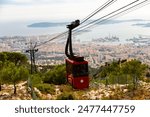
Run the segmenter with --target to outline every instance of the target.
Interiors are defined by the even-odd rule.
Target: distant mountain
[[[66,25],[71,23],[67,22],[56,22],[58,23],[50,22],[37,22],[39,23],[34,23],[27,26],[27,27],[34,28],[44,28],[53,27],[62,26],[66,26]],[[139,19],[131,19],[129,20],[109,20],[103,21],[103,19],[101,23],[101,20],[99,24],[98,22],[97,25],[104,25],[115,24],[129,22],[142,22],[147,20]],[[92,22],[95,20],[90,20],[88,21],[86,22],[88,23]],[[143,26],[147,27],[148,26],[149,28],[149,24],[145,26],[145,25]],[[136,24],[134,25],[138,25],[140,24]]]
[[[146,27],[150,27],[150,23],[136,23],[138,24],[133,24],[133,26],[137,26]]]
[[[46,28],[50,27],[63,26],[67,25],[67,22],[54,23],[50,22],[41,22],[37,23],[34,23],[27,26],[27,27],[36,28]]]

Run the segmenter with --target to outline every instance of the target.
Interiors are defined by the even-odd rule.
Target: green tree
[[[2,88],[1,85],[4,83],[12,82],[14,79],[14,83],[17,83],[15,82],[19,80],[18,79],[22,79],[23,76],[25,78],[28,71],[26,68],[22,68],[25,67],[26,64],[28,59],[27,58],[24,54],[19,53],[15,52],[0,52],[0,92]],[[16,88],[15,86],[14,90]],[[15,67],[18,66],[20,67]],[[19,75],[19,78],[18,77]]]
[[[133,59],[135,60],[132,60],[122,65],[122,71],[126,74],[130,76],[131,76],[132,80],[131,78],[133,85],[134,83],[134,87],[136,88],[137,82],[140,80],[138,79],[142,79],[144,74],[145,74],[145,72],[147,68],[147,67],[144,63],[143,65],[140,61]]]
[[[136,60],[132,60],[127,62],[121,63],[114,61],[108,65],[104,67],[103,68],[99,75],[101,77],[99,78],[105,79],[107,84],[109,83],[112,84],[118,83],[119,84],[123,84],[132,83],[136,86],[137,83],[139,79],[142,80],[143,75],[144,75],[147,68],[147,66],[146,65],[141,63],[140,61]]]
[[[4,70],[1,71],[2,75],[1,76],[5,84],[6,83],[12,83],[14,87],[14,94],[16,94],[17,88],[16,90],[16,85],[19,81],[23,80],[27,80],[27,79],[29,75],[29,73],[27,69],[26,69],[22,66],[18,67],[14,65],[16,64],[12,63],[8,63],[10,64],[6,67],[2,69]]]
[[[107,86],[109,82],[111,84],[118,83],[119,83],[119,78],[121,75],[120,65],[119,65],[117,61],[113,61],[112,63],[108,65],[108,64],[104,67],[103,68],[99,75],[101,78],[105,79],[106,82],[105,83]]]
[[[5,53],[1,52],[0,53],[0,61],[4,63],[6,61],[7,57]]]
[[[8,60],[6,61],[12,62],[16,65],[19,65],[26,64],[28,59],[27,59],[26,55],[16,52],[3,52],[0,54],[2,57],[3,62],[4,61]]]

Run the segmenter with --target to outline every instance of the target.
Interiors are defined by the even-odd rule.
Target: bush
[[[129,92],[135,90],[135,86],[132,82],[132,84],[129,84],[127,88]]]
[[[72,86],[70,85],[60,85],[60,91],[63,92],[72,92],[73,90],[72,91]]]
[[[63,93],[57,97],[57,100],[74,100],[75,98],[73,94],[66,92],[64,93]]]
[[[30,78],[29,82],[30,80],[29,84],[31,84],[33,86],[37,86],[35,85],[43,83],[42,79],[38,74],[34,74],[30,76]]]
[[[101,78],[101,79],[104,78],[104,79],[108,78],[108,83],[111,84],[129,84],[130,82],[135,83],[133,82],[138,82],[138,80],[143,80],[143,77],[147,74],[145,73],[147,70],[148,66],[144,64],[143,65],[140,61],[136,60],[130,60],[132,61],[128,61],[123,63],[115,62],[115,61],[106,66],[103,67],[103,68],[97,76]]]
[[[146,81],[144,82],[150,83],[150,78],[147,78],[143,80]]]
[[[66,75],[65,70],[65,66],[63,65],[59,65],[57,66],[53,69],[49,71],[46,73],[43,81],[44,83],[48,83],[58,85],[65,84],[66,82],[66,76],[65,78]]]
[[[55,89],[54,85],[50,84],[49,84],[43,83],[45,84],[37,84],[36,87],[38,89],[43,93],[47,93],[54,94],[55,93]]]

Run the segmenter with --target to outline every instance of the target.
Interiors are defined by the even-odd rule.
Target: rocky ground
[[[92,90],[83,95],[85,98],[93,100],[100,99],[108,99],[108,100],[112,99],[115,100],[113,99],[122,100],[148,100],[146,99],[150,100],[150,83],[142,82],[143,81],[139,82],[137,88],[135,89],[132,87],[128,85],[110,85],[106,86],[102,84],[99,84],[99,85],[98,89]]]
[[[138,83],[137,89],[134,89],[132,88],[128,85],[110,85],[106,86],[102,84],[96,84],[98,85],[94,88],[91,88],[87,90],[83,91],[78,91],[71,89],[70,89],[73,95],[75,95],[76,98],[74,99],[82,99],[95,100],[108,99],[106,100],[114,99],[120,100],[118,99],[125,100],[137,100],[135,99],[142,100],[150,100],[150,83],[142,82],[142,81]],[[0,100],[31,100],[33,99],[31,95],[31,89],[29,88],[27,88],[27,82],[22,82],[18,84],[17,85],[17,93],[15,96],[13,93],[13,85],[2,85],[2,91],[0,91]],[[53,94],[49,94],[43,93],[36,88],[34,88],[34,92],[36,95],[36,99],[43,99],[52,100],[57,99],[57,95],[58,96],[63,93],[63,92],[60,86],[55,86],[55,93]]]
[[[17,87],[17,92],[16,96],[13,92],[13,88],[14,89],[13,85],[5,85],[7,84],[2,85],[2,91],[0,91],[0,100],[30,100],[31,98],[31,96],[27,89],[27,82],[23,82],[21,83],[20,83],[16,85]]]

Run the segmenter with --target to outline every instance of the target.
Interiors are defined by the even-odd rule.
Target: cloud
[[[13,1],[13,2],[14,3],[5,5],[1,8],[0,17],[1,15],[0,21],[11,21],[28,20],[63,20],[63,19],[67,20],[76,19],[80,19],[85,18],[83,17],[87,15],[92,11],[93,6],[95,6],[98,4],[94,2],[89,4],[88,1],[86,4],[82,2],[86,0],[80,0],[82,1],[81,3],[77,3],[76,4],[75,0],[37,0],[11,0],[8,2]],[[62,2],[64,3],[57,4],[59,3],[53,3],[56,2],[57,1]],[[52,2],[54,2],[50,4],[50,1]],[[75,2],[75,3],[72,3],[72,1]],[[32,4],[36,2],[36,4]],[[79,0],[76,1],[80,2]],[[47,5],[46,3],[47,1]],[[27,2],[24,2],[25,1]],[[20,5],[21,4],[23,5]],[[24,5],[25,4],[27,5]]]
[[[29,4],[33,2],[35,0],[0,0],[0,4],[3,5],[14,5],[17,4],[15,5],[20,4]]]
[[[12,5],[18,5],[33,4],[54,4],[57,3],[55,4],[66,3],[76,3],[81,2],[79,3],[85,2],[89,2],[86,0],[0,0],[0,4],[3,5],[9,5],[7,4]],[[94,0],[96,1],[98,0]]]
[[[44,3],[54,3],[65,2],[67,0],[11,0],[14,2],[12,3],[21,4],[27,4],[25,3],[29,4],[30,3],[31,4],[35,3],[33,4]]]
[[[66,20],[77,19],[82,19],[88,15],[101,5],[105,2],[104,1],[106,2],[106,0],[0,0],[0,21],[4,21],[23,20],[50,20],[50,19],[55,20],[68,19]],[[143,19],[150,19],[150,15],[147,14],[149,13],[144,11],[149,11],[150,7],[148,5],[147,8],[145,7],[142,9],[135,12],[131,13],[124,18],[129,19],[128,17],[130,16],[130,19],[140,18]],[[114,4],[115,6],[112,5],[112,8],[111,6],[100,13],[95,15],[92,19],[96,19],[107,14],[107,13],[111,12],[121,6],[117,5],[119,4]],[[118,2],[122,4],[121,0]]]
[[[53,4],[55,5],[34,5],[36,6],[30,5],[25,6],[17,5],[19,6],[10,5],[4,6],[1,10],[0,17],[1,15],[0,21],[7,21],[24,20],[36,20],[34,19],[41,20],[52,20],[57,19],[61,20],[62,19],[75,19],[80,17],[84,17],[85,16],[84,12],[81,12],[81,11],[83,8],[83,6],[81,5],[73,5],[75,4],[69,5],[65,4],[61,5],[62,4],[57,5]],[[86,9],[87,12],[89,10],[84,7],[84,9]],[[78,7],[78,9],[75,8]]]

